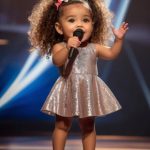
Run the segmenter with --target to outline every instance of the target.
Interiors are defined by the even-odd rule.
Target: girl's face
[[[88,40],[91,36],[93,29],[93,24],[92,20],[91,11],[88,7],[84,6],[85,5],[81,3],[77,3],[75,4],[71,4],[67,6],[64,6],[64,8],[62,8],[62,13],[59,20],[60,21],[55,24],[56,29],[59,34],[63,34],[65,39],[68,40],[68,38],[72,37],[75,30],[79,28],[83,30],[84,31],[84,35],[81,42],[84,42]]]

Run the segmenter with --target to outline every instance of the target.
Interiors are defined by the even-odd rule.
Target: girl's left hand
[[[128,29],[128,23],[125,22],[123,23],[122,24],[119,28],[120,29],[116,29],[113,27],[112,26],[112,30],[116,38],[117,39],[118,39],[122,40],[124,37]]]

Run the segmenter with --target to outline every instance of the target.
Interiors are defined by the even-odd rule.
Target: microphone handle
[[[72,48],[74,47],[70,48],[70,50],[68,56],[69,59],[72,58],[74,50],[76,50],[76,48]]]

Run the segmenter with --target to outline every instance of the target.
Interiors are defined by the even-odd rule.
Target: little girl
[[[49,53],[52,54],[52,59],[54,64],[59,67],[61,71],[61,75],[54,85],[43,106],[42,111],[50,115],[55,114],[56,118],[55,127],[53,134],[53,150],[64,150],[66,139],[74,116],[78,117],[79,123],[82,133],[83,150],[95,150],[96,141],[95,122],[95,117],[109,114],[120,109],[121,107],[114,95],[104,82],[98,77],[97,64],[96,66],[97,58],[102,58],[108,60],[114,59],[120,52],[125,34],[128,29],[128,23],[123,23],[118,30],[111,27],[111,14],[108,9],[104,6],[104,2],[101,0],[41,0],[34,8],[29,20],[30,20],[31,26],[29,35],[32,46],[40,49],[42,55]],[[111,30],[115,38],[114,44],[110,47],[104,46],[106,42],[111,36]],[[80,39],[73,33],[78,29],[82,30],[84,38]],[[73,48],[78,52],[69,59],[68,60],[69,51]]]

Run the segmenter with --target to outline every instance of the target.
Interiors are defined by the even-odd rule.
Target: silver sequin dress
[[[79,53],[74,62],[72,68],[70,75],[66,78],[62,76],[59,77],[55,83],[44,104],[41,110],[41,111],[50,115],[54,115],[55,114],[66,117],[70,117],[77,116],[80,118],[94,116],[102,116],[116,111],[120,109],[121,107],[114,95],[108,87],[98,76],[97,63],[97,59],[95,51],[94,44],[90,43],[85,47],[79,47],[78,49]]]

